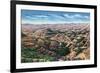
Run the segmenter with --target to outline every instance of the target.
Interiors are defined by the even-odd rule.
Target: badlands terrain
[[[78,24],[72,23],[68,23],[64,24],[40,24],[42,25],[38,24],[39,25],[33,24],[22,24],[21,39],[21,61],[22,63],[33,62],[46,62],[51,61],[49,62],[54,61],[66,61],[81,60],[85,60],[90,59],[90,25],[85,23],[76,23]]]

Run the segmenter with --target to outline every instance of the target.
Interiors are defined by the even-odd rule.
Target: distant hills
[[[85,23],[76,23],[78,24],[72,23],[67,23],[65,24],[40,24],[42,25],[38,24],[22,24],[22,30],[26,30],[33,31],[40,29],[39,30],[41,29],[42,30],[50,28],[50,29],[57,30],[65,31],[66,30],[75,30],[80,29],[81,30],[87,28],[88,28],[89,31],[89,24]],[[83,29],[83,27],[84,27],[84,28]]]

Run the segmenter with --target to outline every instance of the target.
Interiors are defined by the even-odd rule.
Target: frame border
[[[11,14],[10,22],[11,26],[9,27],[11,27],[10,32],[11,33],[10,36],[10,49],[11,47],[10,53],[11,51],[10,55],[11,59],[10,57],[10,70],[12,73],[15,72],[22,72],[37,71],[41,71],[52,70],[56,70],[69,69],[73,69],[86,68],[97,67],[97,6],[93,5],[86,5],[74,4],[70,4],[56,3],[41,2],[27,1],[11,1],[10,7],[11,5],[10,10],[10,16]],[[35,5],[46,6],[65,7],[81,8],[94,9],[94,64],[82,65],[64,66],[52,67],[48,67],[34,68],[28,68],[20,69],[16,69],[16,6],[17,4],[26,5]]]

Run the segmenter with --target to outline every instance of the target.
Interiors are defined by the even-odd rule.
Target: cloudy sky
[[[89,23],[90,19],[90,13],[82,12],[68,12],[54,11],[48,11],[34,10],[21,10],[21,14],[22,24],[52,24],[67,23]]]

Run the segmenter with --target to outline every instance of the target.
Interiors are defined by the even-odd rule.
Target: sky
[[[84,12],[70,12],[56,11],[50,11],[36,10],[21,10],[21,20],[22,24],[58,24],[62,23],[60,24],[67,23],[89,23],[90,21],[90,13]]]

